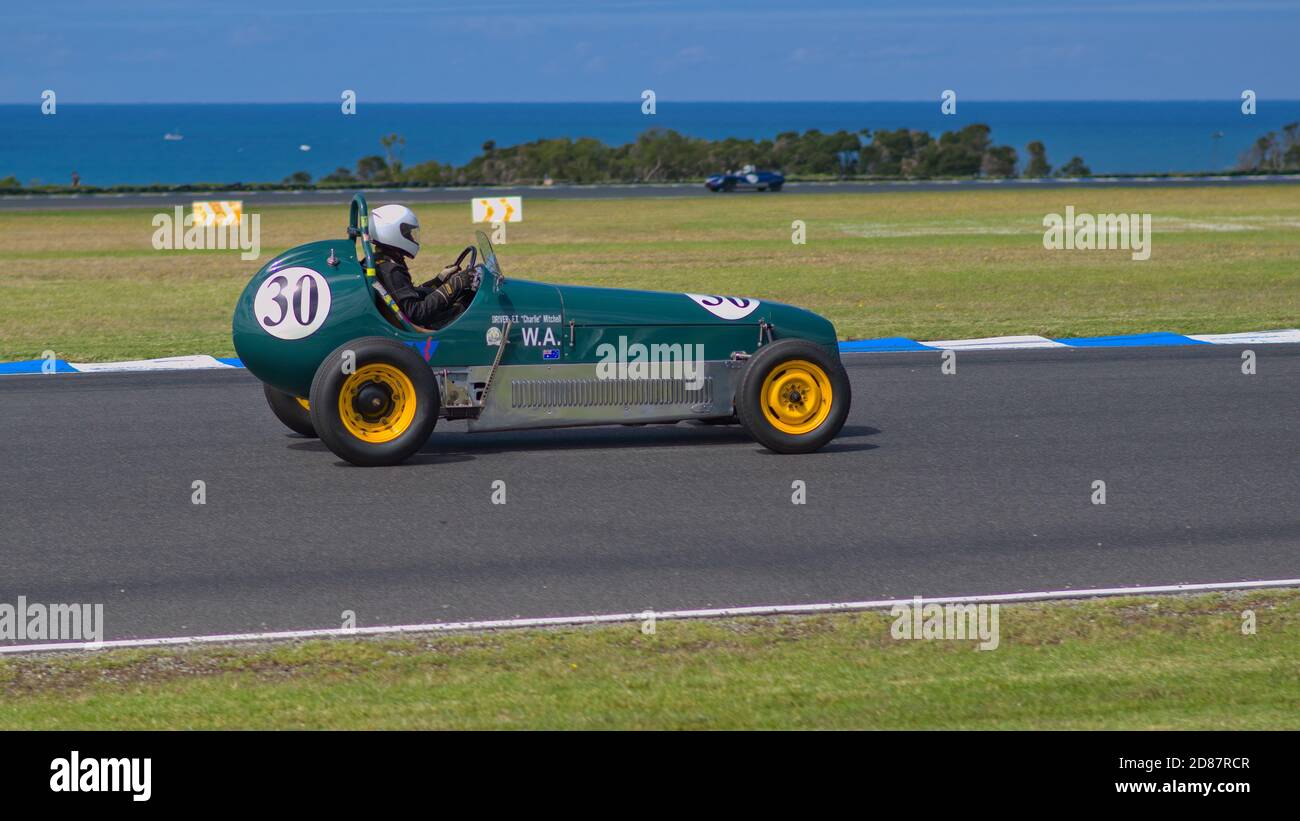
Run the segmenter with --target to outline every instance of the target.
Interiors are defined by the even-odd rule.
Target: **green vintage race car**
[[[233,313],[233,342],[241,361],[262,382],[272,411],[290,430],[319,438],[337,455],[358,466],[393,465],[423,448],[439,418],[468,420],[469,431],[496,431],[551,427],[680,422],[739,423],[764,446],[781,453],[806,453],[822,447],[841,430],[850,408],[850,384],[840,360],[834,327],[826,319],[797,307],[745,298],[556,285],[505,278],[493,246],[482,232],[460,260],[472,273],[473,290],[438,328],[415,327],[377,281],[365,199],[359,193],[352,202],[346,238],[307,243],[270,260],[248,283]]]

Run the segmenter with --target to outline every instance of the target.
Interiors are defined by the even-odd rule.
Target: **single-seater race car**
[[[709,176],[705,182],[705,187],[714,192],[754,189],[758,191],[780,191],[786,179],[780,172],[760,170],[751,165],[746,165],[738,172],[730,172]]]
[[[346,237],[309,243],[284,252],[252,276],[233,313],[233,345],[247,369],[262,381],[272,412],[292,431],[319,438],[340,458],[360,466],[396,465],[423,448],[439,419],[468,420],[469,431],[498,431],[556,427],[680,422],[739,423],[761,444],[779,453],[807,453],[822,447],[841,430],[850,408],[850,383],[839,357],[835,329],[825,318],[796,307],[748,298],[557,285],[505,278],[493,245],[483,233],[462,253],[461,266],[470,271],[474,288],[437,329],[414,326],[377,280],[365,198],[358,194],[352,201]]]

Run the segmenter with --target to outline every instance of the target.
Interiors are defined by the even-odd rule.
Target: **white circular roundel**
[[[740,297],[692,294],[688,293],[687,296],[714,315],[727,320],[735,320],[743,318],[752,313],[760,304],[760,300]]]
[[[330,311],[331,293],[325,278],[316,271],[303,267],[293,267],[272,273],[260,286],[255,297],[253,309],[258,325],[269,334],[282,339],[295,340],[309,336],[321,327]]]

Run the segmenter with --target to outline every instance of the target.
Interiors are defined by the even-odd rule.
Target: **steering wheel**
[[[463,270],[473,270],[477,265],[478,252],[474,246],[467,246],[459,255],[454,262],[450,270],[439,274],[423,283],[421,287],[430,288],[435,288],[440,286],[452,275]],[[469,265],[464,267],[461,265],[467,256],[471,257]]]
[[[471,269],[477,265],[478,253],[474,245],[469,245],[464,249],[456,259],[454,264],[457,269],[463,268],[461,264],[467,256],[471,257],[468,266],[463,266]]]

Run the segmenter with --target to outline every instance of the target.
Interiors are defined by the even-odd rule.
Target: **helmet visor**
[[[418,246],[420,243],[419,233],[420,229],[418,225],[413,226],[408,223],[402,223],[400,227],[400,232],[402,236]]]

